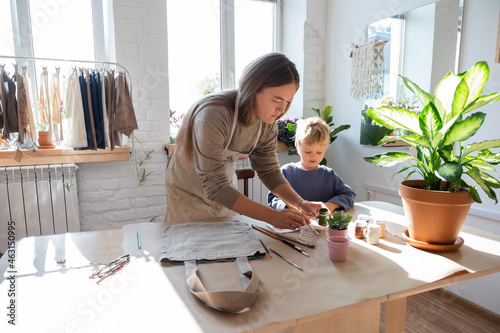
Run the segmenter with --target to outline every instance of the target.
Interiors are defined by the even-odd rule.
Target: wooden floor
[[[440,289],[413,296],[407,298],[406,333],[438,333],[445,332],[462,333],[500,332],[500,316],[494,313],[476,305],[443,289]],[[382,304],[381,315],[380,332],[384,332],[385,304]]]

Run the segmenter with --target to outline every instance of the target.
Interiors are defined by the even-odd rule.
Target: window
[[[93,24],[92,15],[92,0],[66,1],[61,2],[57,1],[35,1],[31,0],[29,3],[30,20],[31,26],[34,57],[65,59],[90,60],[95,60],[94,53]]]
[[[382,96],[367,96],[364,103],[370,107],[378,107],[380,103],[380,99],[384,96],[392,96],[397,99],[399,96],[399,78],[397,74],[401,73],[402,63],[402,52],[404,40],[404,17],[391,17],[372,23],[368,25],[367,36],[368,41],[372,41],[376,39],[381,40],[388,41],[384,48],[384,69],[383,90],[384,92]]]
[[[31,92],[38,95],[37,79],[42,71],[42,66],[47,68],[50,75],[59,67],[62,74],[68,72],[71,66],[87,66],[88,62],[79,63],[37,60],[33,61],[28,59],[33,57],[38,58],[70,60],[99,61],[112,60],[107,58],[106,53],[110,46],[104,42],[105,36],[104,25],[109,23],[105,14],[109,9],[109,3],[98,0],[64,1],[60,0],[20,0],[16,1],[0,1],[0,12],[6,14],[0,22],[1,36],[0,41],[2,48],[0,55],[0,62],[5,65],[7,71],[13,74],[14,68],[12,64],[17,62],[18,66],[27,66],[29,75],[31,79]],[[20,57],[16,60],[12,60],[6,57],[1,60],[1,56]],[[25,61],[22,57],[28,57]],[[38,112],[34,113],[38,118]]]
[[[2,18],[0,21],[0,43],[2,50],[3,55],[9,55],[13,56],[15,54],[14,50],[14,46],[12,26],[12,20],[11,15],[7,14],[11,12],[11,8],[10,1],[0,1],[0,13],[3,13]]]
[[[223,89],[229,89],[237,86],[237,82],[245,66],[252,60],[263,54],[277,50],[278,0],[167,0],[168,48],[170,102],[171,116],[171,136],[175,137],[178,127],[176,120],[181,114],[185,113],[194,102],[202,96]]]
[[[8,19],[1,21],[2,41],[2,49],[7,45],[7,51],[1,51],[3,55],[26,57],[35,57],[80,60],[95,60],[94,49],[94,35],[103,34],[102,29],[95,29],[95,23],[93,19],[93,12],[103,11],[101,1],[89,0],[75,1],[21,0],[15,2],[3,0],[0,6],[1,13],[12,13],[4,16]]]

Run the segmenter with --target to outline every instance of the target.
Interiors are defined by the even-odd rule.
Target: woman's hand
[[[324,207],[324,205],[322,202],[308,201],[302,199],[298,202],[297,207],[299,209],[304,213],[308,215],[309,217],[310,218],[315,219],[320,208]]]
[[[303,226],[310,223],[310,217],[304,213],[294,209],[285,209],[281,210],[275,210],[275,214],[273,218],[268,222],[277,227],[283,229],[290,229],[294,230]]]

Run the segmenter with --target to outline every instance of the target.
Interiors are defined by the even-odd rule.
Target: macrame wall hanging
[[[384,46],[387,41],[375,40],[362,45],[358,45],[352,44],[352,50],[351,55],[352,59],[351,76],[351,96],[355,98],[371,95],[383,94],[384,72]]]

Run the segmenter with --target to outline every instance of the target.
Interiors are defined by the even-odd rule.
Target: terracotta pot
[[[424,180],[408,180],[400,183],[399,188],[399,193],[402,198],[405,214],[408,220],[408,227],[409,237],[414,240],[427,243],[449,245],[454,244],[469,212],[470,207],[474,201],[468,192],[459,192],[433,191],[414,187],[425,184]]]
[[[52,139],[48,137],[49,132],[47,131],[38,131],[38,141],[39,145],[37,147],[40,149],[53,149],[56,147],[55,146],[52,141]]]
[[[329,255],[330,259],[334,261],[345,261],[347,257],[347,256],[349,241],[347,238],[343,237],[334,236],[327,239],[328,243]]]
[[[328,229],[329,238],[330,237],[336,236],[341,237],[347,237],[347,233],[348,229],[341,230],[337,230],[329,228]]]

